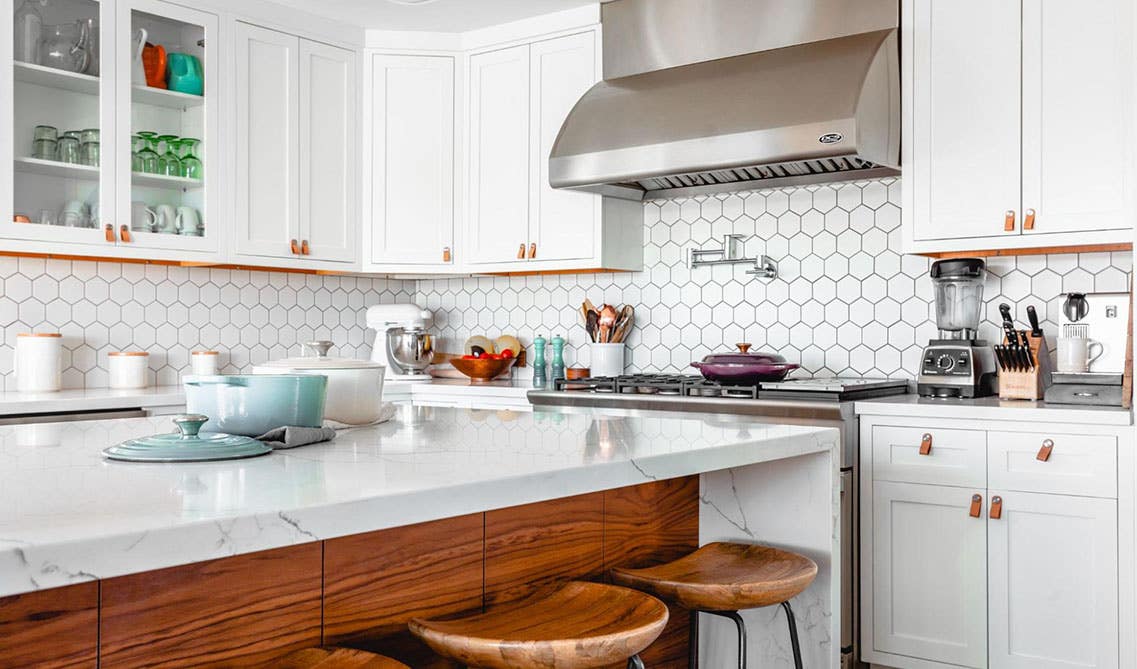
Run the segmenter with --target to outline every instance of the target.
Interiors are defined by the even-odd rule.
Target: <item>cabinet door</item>
[[[117,222],[114,215],[114,173],[113,148],[115,140],[114,40],[102,40],[95,61],[83,73],[60,69],[58,61],[43,61],[37,41],[16,36],[13,13],[22,3],[7,3],[0,13],[0,217],[0,238],[42,243],[40,251],[68,253],[79,251],[112,255],[117,237],[104,232],[104,225]],[[107,154],[98,167],[59,160],[50,143],[41,144],[39,153],[34,142],[35,128],[41,125],[51,126],[60,133],[74,129],[97,129]],[[41,14],[43,26],[92,20],[114,32],[116,3],[88,0],[30,4]],[[60,225],[63,210],[70,210],[69,222],[82,222],[84,226]]]
[[[529,240],[529,183],[530,173],[529,130],[530,104],[529,45],[524,45],[471,56],[470,61],[470,100],[469,211],[467,232],[464,239],[468,261],[476,264],[514,262],[522,263]]]
[[[978,518],[969,514],[973,496],[983,490],[952,487],[877,481],[873,484],[872,555],[873,584],[871,593],[874,615],[872,644],[875,651],[982,669],[987,663],[986,522],[982,507]]]
[[[1020,0],[915,0],[912,15],[913,49],[909,82],[913,90],[912,133],[912,164],[906,167],[905,179],[913,179],[913,201],[907,204],[915,241],[927,240],[996,237],[1018,233],[1004,231],[1005,213],[1019,211],[1021,182],[1020,143],[1020,47],[1021,19]]]
[[[236,131],[237,153],[236,194],[236,249],[238,253],[266,257],[293,257],[290,241],[300,239],[299,194],[298,127],[299,39],[294,36],[237,21],[234,63],[236,71]]]
[[[358,173],[357,148],[355,56],[351,51],[301,39],[299,45],[299,143],[300,187],[299,194],[301,247],[306,259],[347,262],[356,260],[356,238],[358,223],[356,198]]]
[[[588,258],[596,255],[599,196],[590,193],[553,189],[549,184],[549,156],[564,120],[581,96],[598,81],[595,32],[588,32],[535,43],[531,47],[532,126],[530,139],[532,174],[530,189],[530,243],[536,245],[533,260],[566,260]]]
[[[224,227],[220,216],[222,153],[219,144],[219,98],[221,87],[218,76],[219,18],[215,15],[156,0],[121,0],[118,4],[118,23],[117,142],[107,148],[107,157],[116,159],[117,231],[120,246],[129,248],[192,252],[184,254],[218,252]],[[177,76],[166,76],[165,89],[132,82],[132,39],[144,31],[148,43],[162,45],[172,56],[169,71]],[[159,174],[151,173],[141,157],[142,143],[149,143],[156,156]],[[186,55],[195,58],[201,72],[193,74],[194,65],[182,65]],[[200,95],[193,86],[200,76]],[[132,137],[151,138],[135,142]]]
[[[990,495],[1002,497],[1002,518],[988,520],[990,611],[990,662],[992,669],[1032,669],[1113,668],[1118,666],[1118,571],[1117,502],[1112,500],[991,490]]]
[[[1023,233],[1039,235],[1060,232],[1077,232],[1131,228],[1133,220],[1137,146],[1137,109],[1134,105],[1133,0],[1085,0],[1078,3],[1023,1],[1023,204],[1025,216],[1032,208],[1036,213],[1034,228]]]
[[[368,259],[374,263],[424,265],[449,264],[452,257],[454,223],[454,58],[445,56],[407,56],[376,54],[371,57],[370,105],[372,140],[370,163],[371,241]]]

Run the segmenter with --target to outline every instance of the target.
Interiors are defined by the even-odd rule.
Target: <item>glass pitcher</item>
[[[82,22],[43,26],[40,47],[40,63],[45,66],[70,72],[82,72],[88,67],[90,58],[88,25]]]

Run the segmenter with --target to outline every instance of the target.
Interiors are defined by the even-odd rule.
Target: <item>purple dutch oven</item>
[[[775,353],[761,352],[749,353],[750,344],[738,344],[739,352],[710,354],[700,362],[692,362],[691,366],[697,368],[705,379],[728,385],[754,385],[761,382],[780,381],[791,371],[798,368],[799,364],[786,362],[784,357]]]

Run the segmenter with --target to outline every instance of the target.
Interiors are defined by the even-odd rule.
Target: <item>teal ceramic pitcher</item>
[[[182,53],[169,53],[167,59],[167,79],[168,89],[192,95],[202,95],[204,88],[204,75],[201,61],[195,56]]]

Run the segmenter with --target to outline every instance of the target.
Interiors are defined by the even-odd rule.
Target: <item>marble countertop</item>
[[[1100,425],[1127,426],[1132,424],[1132,411],[1116,407],[1102,407],[1048,403],[1044,401],[1002,400],[997,397],[970,399],[921,397],[913,394],[859,401],[855,405],[856,414],[869,415],[913,417],[954,418],[969,420],[1027,421],[1053,423],[1092,423]]]
[[[141,389],[121,390],[106,388],[76,389],[47,393],[0,392],[0,417],[26,414],[49,413],[177,406],[185,404],[185,397],[181,385],[173,386],[158,386]]]
[[[0,427],[0,596],[505,507],[833,450],[839,437],[835,429],[722,421],[723,417],[700,414],[629,416],[610,411],[562,413],[404,406],[391,423],[342,431],[334,441],[237,461],[185,464],[146,464],[111,462],[101,457],[101,449],[130,438],[171,430],[169,418],[146,418]]]

